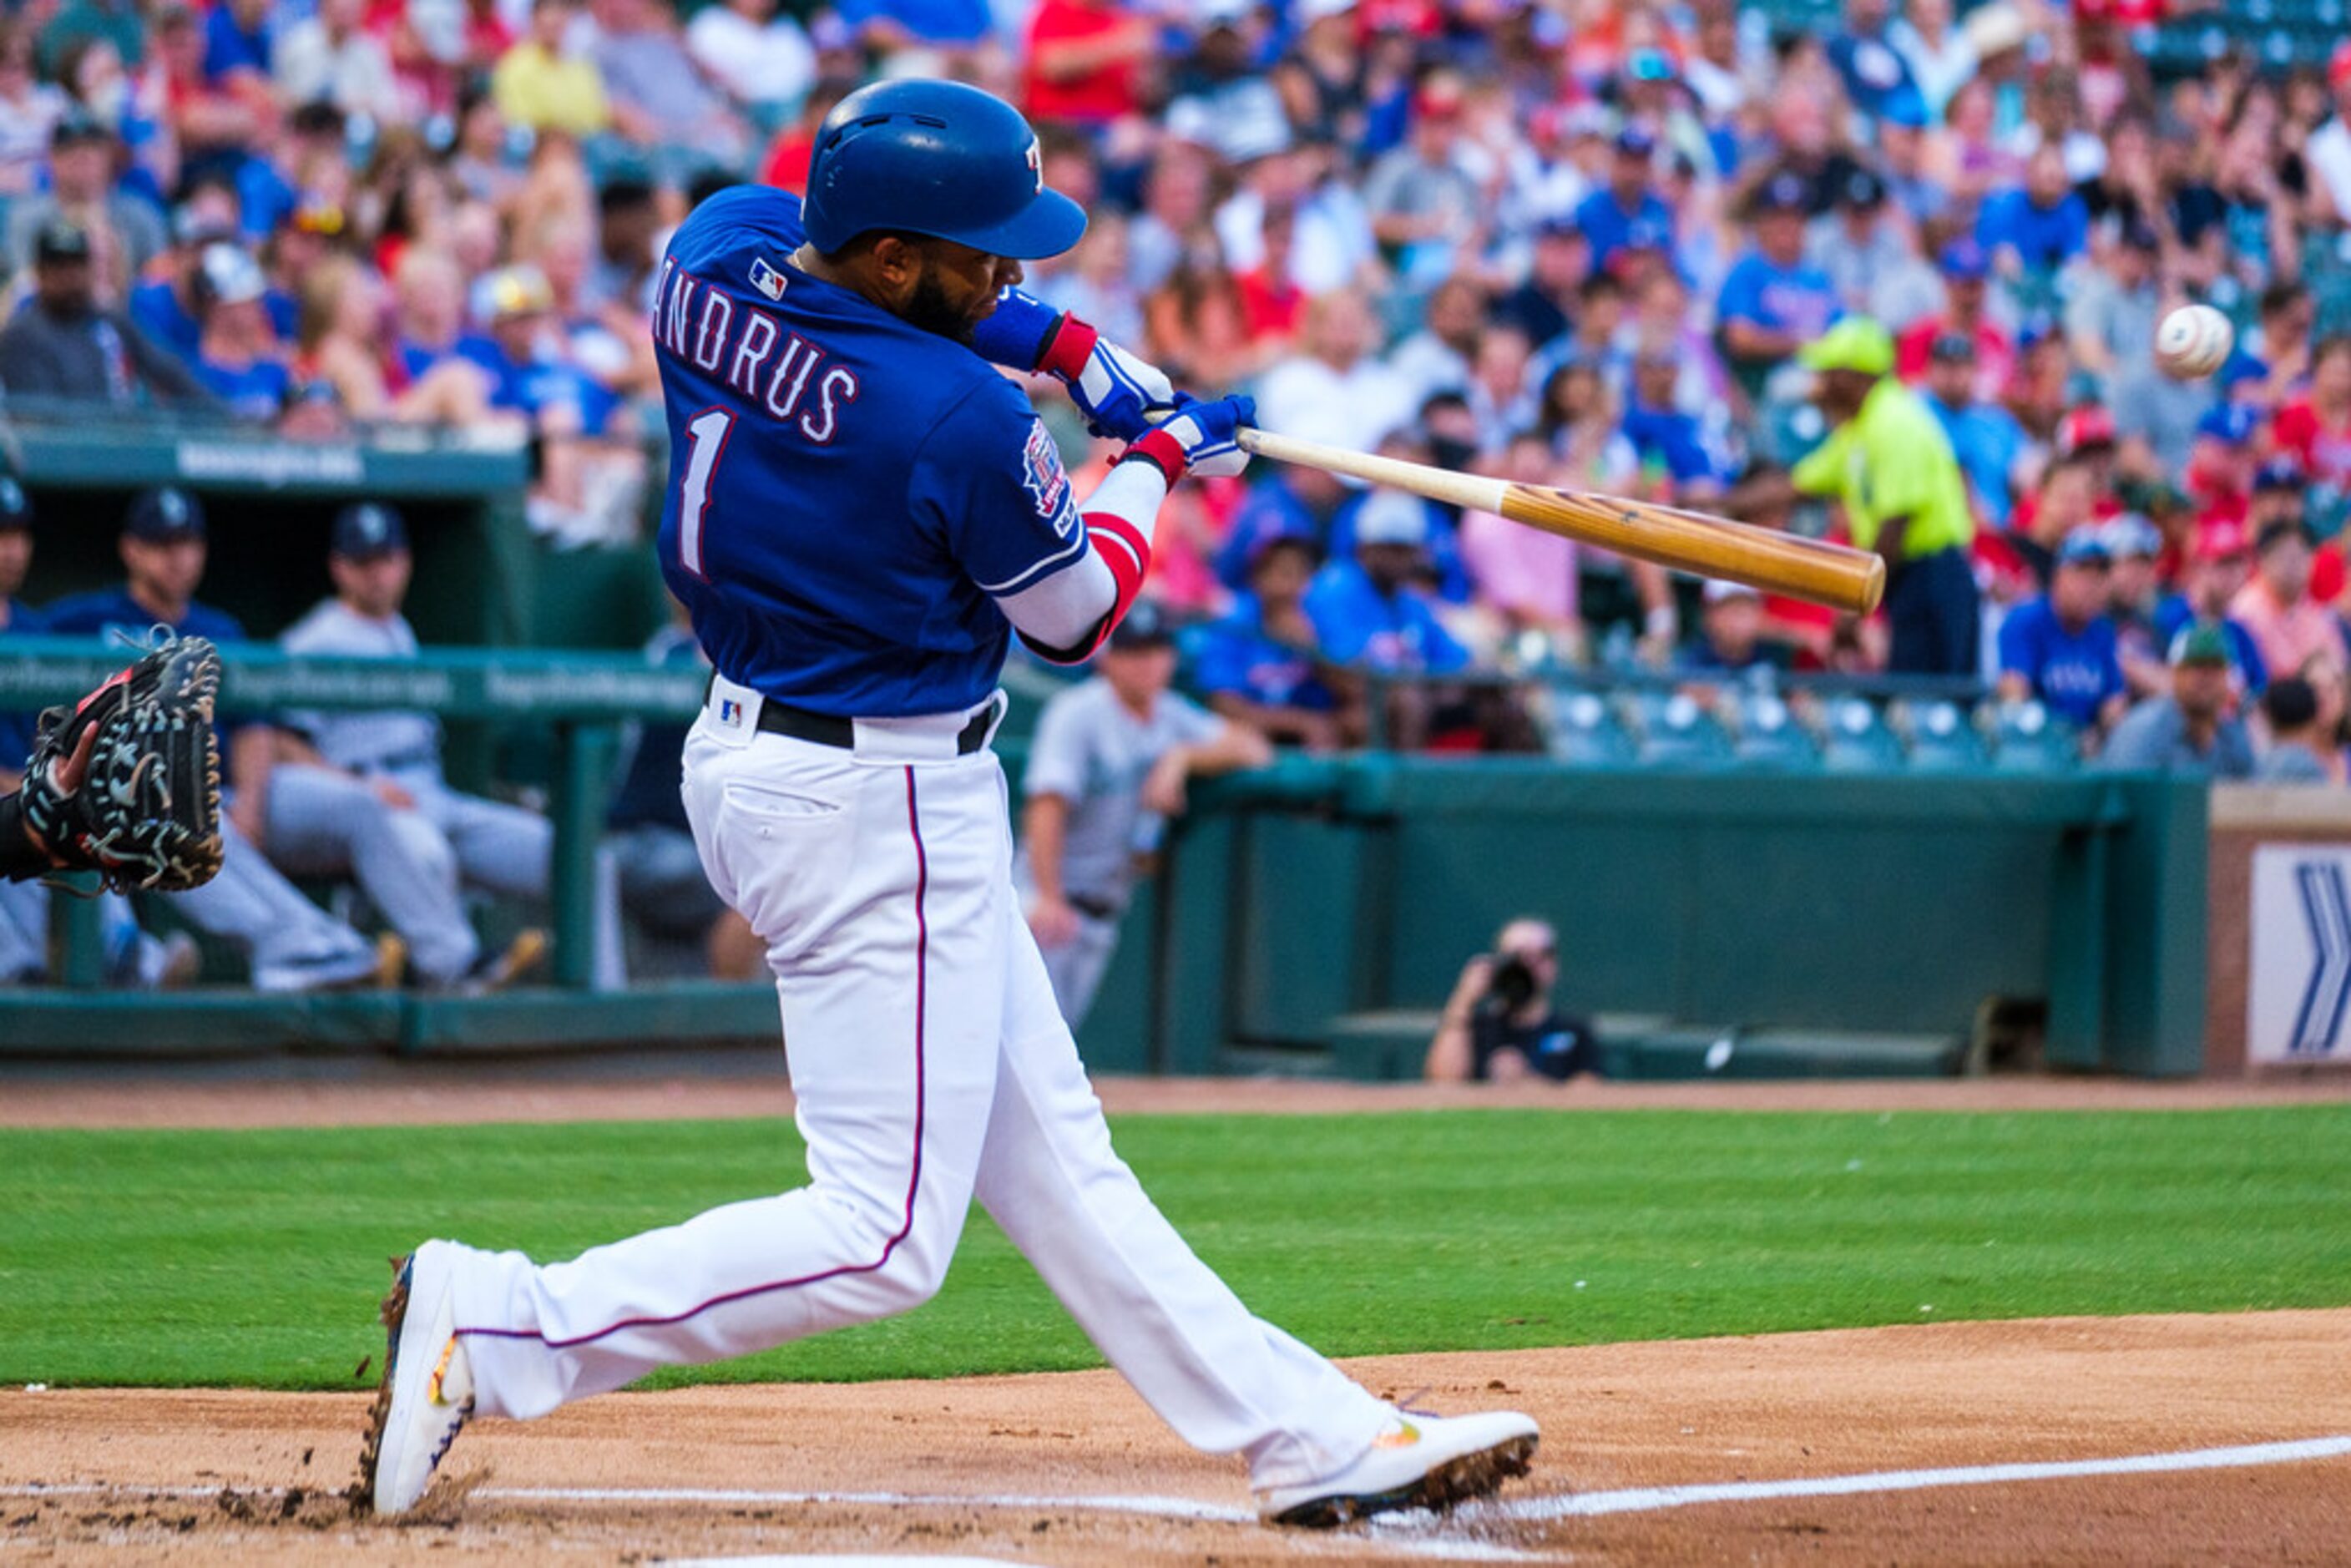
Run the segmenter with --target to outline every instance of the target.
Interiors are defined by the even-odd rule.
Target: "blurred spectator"
[[[2337,497],[2351,496],[2351,336],[2336,333],[2322,339],[2311,351],[2309,382],[2305,390],[2278,409],[2273,426],[2273,438],[2279,450],[2292,455],[2313,485],[2329,487]]]
[[[1635,357],[1630,393],[1625,402],[1621,430],[1640,462],[1646,483],[1661,489],[1665,498],[1684,505],[1702,503],[1720,492],[1721,482],[1695,417],[1677,408],[1674,399],[1681,361],[1669,348],[1645,348]]]
[[[1926,119],[1939,120],[1959,88],[1974,77],[1978,65],[1976,50],[1964,29],[1955,26],[1952,0],[1909,0],[1901,16],[1885,25],[1884,36],[1907,67]],[[1896,110],[1891,108],[1881,119],[1896,117]]]
[[[1532,1076],[1561,1082],[1600,1068],[1599,1040],[1588,1021],[1559,1012],[1554,995],[1559,975],[1558,939],[1551,924],[1530,916],[1513,920],[1497,935],[1493,952],[1471,957],[1465,965],[1442,1013],[1425,1063],[1425,1075],[1430,1082],[1521,1082]]]
[[[2260,461],[2257,441],[2262,421],[2258,413],[2245,404],[2224,402],[2214,405],[2199,422],[2184,485],[2199,518],[2225,517],[2247,520]]]
[[[194,280],[201,332],[193,368],[198,381],[237,419],[268,423],[283,410],[292,383],[281,357],[265,300],[266,282],[258,266],[236,246],[224,242],[206,246]]]
[[[1049,700],[1040,716],[1024,778],[1025,806],[1014,878],[1064,1017],[1074,1029],[1082,1023],[1114,949],[1120,923],[1132,892],[1139,857],[1155,849],[1166,818],[1183,813],[1189,779],[1266,764],[1271,750],[1254,728],[1211,715],[1169,689],[1176,666],[1172,628],[1148,601],[1135,606],[1113,631],[1095,675]]]
[[[1737,674],[1758,669],[1786,669],[1792,662],[1792,650],[1783,644],[1764,640],[1765,612],[1762,594],[1746,585],[1721,580],[1710,580],[1705,584],[1699,636],[1678,653],[1677,664],[1683,671],[1697,674]]]
[[[2333,612],[2309,596],[2314,546],[2305,525],[2298,520],[2273,522],[2253,538],[2253,575],[2230,602],[2230,616],[2249,631],[2269,672],[2274,674],[2300,670],[2307,660],[2321,653],[2336,660],[2346,656],[2343,626]]]
[[[1304,597],[1322,554],[1310,537],[1281,533],[1262,539],[1249,559],[1246,588],[1225,617],[1193,629],[1185,639],[1192,684],[1215,713],[1255,730],[1270,741],[1326,752],[1360,736],[1328,672],[1314,624],[1304,610]]]
[[[2292,674],[2275,682],[2262,696],[2262,709],[2269,734],[2269,748],[2254,764],[2252,778],[2256,783],[2338,785],[2345,782],[2342,750],[2323,734],[2318,695],[2310,683]]]
[[[1872,122],[1887,117],[1899,105],[1920,103],[1924,100],[1911,70],[1907,52],[1898,47],[1887,26],[1893,8],[1887,0],[1846,0],[1844,27],[1829,38],[1826,53],[1844,84],[1845,93],[1856,113]]]
[[[56,85],[37,78],[35,33],[26,21],[19,19],[0,25],[0,197],[19,198],[35,192],[44,171],[55,125],[69,111],[70,100]]]
[[[2329,62],[2326,77],[2333,113],[2311,133],[2303,149],[2304,160],[2313,176],[2313,218],[2351,226],[2351,39],[2336,45]]]
[[[2111,382],[2122,367],[2149,362],[2163,298],[2158,268],[2161,239],[2150,223],[2141,219],[2126,223],[2100,267],[2086,268],[2076,281],[2064,310],[2068,346],[2078,368],[2105,385]]]
[[[1905,381],[1917,382],[1926,375],[1931,349],[1941,339],[1955,335],[1967,339],[1972,346],[1976,400],[1995,402],[2006,391],[2018,356],[2014,343],[1988,313],[1990,263],[1981,247],[1971,239],[1960,239],[1945,246],[1937,261],[1945,296],[1942,312],[1920,318],[1902,332],[1897,343],[1898,365]]]
[[[679,40],[668,0],[591,0],[599,35],[591,55],[602,79],[616,129],[632,141],[647,145],[681,174],[706,164],[730,164],[740,161],[750,144],[747,126],[707,83]]]
[[[2197,526],[2188,555],[2183,591],[2164,600],[2156,612],[2154,625],[2161,644],[2168,650],[2183,632],[2192,627],[2217,629],[2228,649],[2234,687],[2241,695],[2258,695],[2268,683],[2268,667],[2250,630],[2231,616],[2230,605],[2250,579],[2252,561],[2251,539],[2242,525],[2229,519],[2216,519]]]
[[[2012,610],[1999,632],[2000,695],[2005,701],[2039,700],[2055,715],[2086,732],[2103,731],[2121,716],[2128,703],[2112,622],[2103,612],[2108,597],[2110,561],[2105,542],[2095,528],[2080,528],[2067,536],[2059,549],[2048,592]]]
[[[1802,362],[1816,374],[1814,400],[1832,427],[1825,440],[1792,470],[1787,481],[1801,494],[1837,497],[1854,544],[1885,556],[1889,569],[1885,607],[1890,638],[1887,668],[1895,673],[1967,674],[1976,670],[1980,602],[1969,555],[1974,530],[1963,475],[1936,417],[1894,375],[1894,344],[1883,327],[1865,318],[1851,318],[1804,349]]]
[[[1933,273],[1918,266],[1909,236],[1888,214],[1886,183],[1874,172],[1859,167],[1839,183],[1832,214],[1813,222],[1808,231],[1806,260],[1830,281],[1842,311],[1876,317],[1897,331],[1937,308],[1943,291]]]
[[[1308,303],[1296,350],[1268,368],[1257,392],[1259,418],[1268,430],[1301,435],[1314,430],[1315,438],[1367,451],[1390,431],[1408,422],[1416,404],[1409,381],[1372,355],[1377,330],[1364,295],[1349,288],[1316,297]]]
[[[2111,769],[2147,769],[2225,779],[2242,779],[2253,774],[2252,745],[2243,723],[2232,715],[2229,654],[2225,641],[2215,628],[2197,628],[2183,632],[2169,652],[2169,694],[2147,696],[2119,721],[2107,739],[2098,763]]]
[[[797,18],[779,13],[777,0],[720,0],[695,12],[686,29],[685,45],[695,63],[738,104],[756,110],[797,107],[815,83],[817,70],[815,49]]]
[[[1994,191],[1984,201],[1975,235],[1983,248],[2009,269],[2026,277],[2045,277],[2084,253],[2087,245],[2088,211],[2068,175],[2061,148],[2044,142],[2028,160],[2022,184]]]
[[[1479,188],[1459,162],[1463,90],[1458,78],[1440,72],[1425,80],[1414,101],[1410,141],[1374,162],[1364,183],[1364,199],[1376,239],[1394,258],[1399,286],[1412,293],[1428,289],[1456,271],[1462,259],[1475,255],[1483,225]]]
[[[1422,329],[1407,337],[1387,356],[1388,368],[1404,386],[1408,402],[1416,409],[1438,392],[1467,391],[1486,320],[1486,299],[1482,288],[1472,279],[1456,277],[1439,285],[1427,299]]]
[[[1171,97],[1164,112],[1166,132],[1207,148],[1235,168],[1283,152],[1293,140],[1279,92],[1268,72],[1265,46],[1268,21],[1252,0],[1203,0],[1192,10],[1197,29],[1191,52],[1175,65]]]
[[[1250,564],[1269,539],[1285,535],[1311,541],[1319,558],[1328,552],[1336,516],[1350,497],[1343,482],[1326,471],[1304,465],[1270,465],[1245,494],[1213,562],[1217,580],[1235,591],[1246,591]]]
[[[635,727],[606,818],[611,853],[617,867],[622,909],[659,943],[692,943],[700,950],[700,967],[713,978],[748,981],[765,973],[765,946],[743,917],[726,905],[710,884],[693,839],[681,792],[682,751],[690,725],[683,722],[650,722]],[[707,669],[682,606],[673,598],[669,621],[644,646],[647,662],[662,668]]]
[[[1802,177],[1785,171],[1764,181],[1753,196],[1751,224],[1755,246],[1730,268],[1716,308],[1726,358],[1750,395],[1759,390],[1763,376],[1822,334],[1840,312],[1834,286],[1825,273],[1803,261],[1804,235],[1811,193]]]
[[[1568,331],[1576,299],[1576,290],[1591,271],[1592,246],[1581,229],[1571,219],[1549,219],[1537,229],[1526,280],[1494,304],[1493,318],[1518,326],[1539,349]]]
[[[204,12],[205,53],[204,68],[207,79],[219,84],[240,73],[248,73],[257,86],[271,78],[276,40],[270,0],[221,0]]]
[[[1027,79],[1023,96],[1028,114],[1034,123],[1063,122],[1100,128],[1134,112],[1139,106],[1144,68],[1160,48],[1160,31],[1148,16],[1123,7],[1113,0],[1040,0],[1029,16]]]
[[[192,365],[195,359],[200,337],[198,277],[204,252],[214,244],[232,242],[238,236],[232,193],[217,184],[204,187],[182,207],[174,222],[174,244],[156,270],[160,273],[133,290],[128,301],[128,316],[153,341]]]
[[[131,0],[65,0],[39,32],[38,58],[42,73],[55,79],[62,75],[68,57],[86,45],[96,42],[109,45],[124,66],[138,66],[145,57],[145,24],[139,6]],[[39,16],[41,7],[27,7],[26,19]]]
[[[602,131],[612,120],[604,78],[597,60],[569,51],[568,37],[580,14],[579,0],[532,0],[529,32],[498,60],[491,80],[496,107],[507,123],[532,131],[556,131],[579,138]]]
[[[1428,525],[1426,508],[1416,506],[1364,507],[1355,519],[1353,559],[1335,559],[1322,568],[1306,596],[1304,604],[1324,650],[1334,662],[1389,674],[1448,674],[1468,666],[1470,655],[1445,629],[1436,612],[1433,598],[1419,582],[1427,561]]]
[[[364,29],[367,0],[318,0],[315,14],[289,27],[275,51],[275,75],[284,101],[298,105],[326,99],[349,116],[365,115],[382,126],[398,121],[402,108],[390,55],[381,41]]]
[[[1531,664],[1579,662],[1586,652],[1580,604],[1579,550],[1574,541],[1487,513],[1465,512],[1459,526],[1461,555],[1474,585],[1476,604],[1498,621],[1493,641]],[[1528,428],[1512,436],[1501,453],[1495,475],[1507,481],[1532,485],[1551,485],[1561,472],[1549,438],[1541,428]]]
[[[1575,210],[1574,221],[1587,241],[1593,269],[1623,273],[1618,260],[1627,253],[1656,253],[1670,258],[1674,250],[1675,217],[1655,188],[1656,139],[1652,130],[1629,124],[1614,138],[1604,185],[1587,195]]]
[[[1941,424],[1968,482],[1970,497],[1982,521],[1996,530],[2007,528],[2031,455],[2031,442],[2012,413],[1999,403],[1978,401],[1976,345],[1968,336],[1954,331],[1938,338],[1930,350],[1922,401]]]
[[[2167,666],[2169,643],[2159,636],[2154,620],[2158,606],[2158,564],[2164,542],[2160,532],[2142,516],[2126,513],[2105,523],[2100,530],[2112,561],[2106,612],[2116,626],[2117,653],[2133,699],[2150,696],[2172,684]]]
[[[152,206],[116,188],[117,141],[113,132],[86,111],[73,110],[57,120],[50,140],[50,191],[10,204],[8,210],[8,248],[12,267],[20,270],[34,258],[35,238],[62,221],[78,226],[97,246],[99,234],[119,264],[109,280],[118,286],[104,298],[111,305],[127,298],[129,282],[142,275],[151,262],[167,247],[167,235]]]
[[[90,239],[85,230],[60,219],[42,230],[34,245],[35,291],[32,299],[0,332],[0,385],[10,396],[59,399],[126,407],[158,402],[184,405],[201,412],[220,413],[220,404],[175,358],[153,344],[121,311],[100,308],[95,301]]]

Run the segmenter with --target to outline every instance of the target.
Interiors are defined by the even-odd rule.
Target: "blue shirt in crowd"
[[[1185,635],[1184,646],[1195,688],[1204,695],[1229,695],[1262,706],[1331,712],[1337,707],[1336,696],[1316,674],[1316,650],[1298,647],[1273,638],[1264,628],[1261,605],[1251,593],[1238,594],[1231,611],[1224,618],[1191,628]]]
[[[198,357],[192,360],[191,367],[197,380],[239,419],[259,422],[274,421],[284,408],[291,384],[290,375],[283,362],[261,359],[243,367],[232,368]]]
[[[1988,196],[1978,218],[1977,241],[1987,252],[2005,246],[2014,248],[2027,269],[2040,273],[2053,270],[2085,250],[2088,235],[2088,210],[2080,194],[2069,191],[2053,208],[2036,207],[2027,191],[2018,187]]]
[[[1834,287],[1824,271],[1804,263],[1782,268],[1758,251],[1750,251],[1734,265],[1725,279],[1717,302],[1719,321],[1742,320],[1767,329],[1789,333],[1802,340],[1815,338],[1842,314]]]
[[[2056,715],[2080,727],[2095,726],[2106,701],[2126,690],[2113,622],[2102,614],[2091,620],[2077,632],[2066,630],[2045,594],[2016,607],[2001,623],[1998,640],[2001,669],[2025,676],[2036,696]]]
[[[248,69],[266,78],[272,72],[273,35],[266,17],[251,32],[239,26],[231,6],[225,2],[212,5],[204,19],[205,50],[203,70],[207,83],[217,83],[233,70]]]
[[[1942,425],[1986,520],[1995,528],[2006,528],[2012,514],[2011,475],[2030,439],[2013,414],[1997,403],[1977,402],[1955,411],[1929,392],[1922,392],[1920,397]]]
[[[163,280],[141,285],[131,292],[128,304],[130,318],[150,339],[183,361],[193,362],[197,355],[202,329],[193,315],[185,308],[171,281]]]
[[[1678,484],[1718,477],[1696,416],[1671,408],[1653,409],[1628,400],[1620,429],[1645,465],[1656,464]]]
[[[1674,213],[1654,192],[1644,191],[1635,208],[1629,212],[1620,205],[1614,192],[1604,185],[1587,195],[1574,209],[1573,221],[1590,244],[1592,268],[1604,271],[1618,252],[1635,248],[1656,249],[1671,256],[1675,232]]]
[[[1391,596],[1383,594],[1359,565],[1349,559],[1336,559],[1321,570],[1303,602],[1329,659],[1340,664],[1357,664],[1385,674],[1445,674],[1458,671],[1470,663],[1468,653],[1447,632],[1437,619],[1428,594],[1406,585]]]
[[[2232,673],[2241,690],[2248,695],[2259,695],[2268,685],[2266,664],[2252,634],[2244,625],[2231,618],[2222,617],[2216,623],[2228,647]],[[2161,650],[2167,652],[2181,632],[2199,620],[2186,596],[2175,593],[2159,601],[2151,621]]]

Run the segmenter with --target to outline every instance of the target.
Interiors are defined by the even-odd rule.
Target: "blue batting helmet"
[[[889,229],[947,239],[994,256],[1028,259],[1056,256],[1077,243],[1088,222],[1082,209],[1066,196],[1044,187],[1038,138],[1019,111],[981,89],[949,81],[904,79],[877,83],[849,94],[827,115],[817,134],[802,214],[807,234],[819,251],[830,255],[867,231]]]

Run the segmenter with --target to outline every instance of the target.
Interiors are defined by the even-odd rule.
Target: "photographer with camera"
[[[1557,937],[1549,922],[1521,916],[1508,923],[1497,936],[1494,951],[1468,958],[1447,1005],[1426,1061],[1425,1076],[1431,1082],[1511,1082],[1535,1077],[1563,1082],[1582,1071],[1598,1071],[1598,1041],[1588,1021],[1559,1012],[1552,994],[1558,977]]]

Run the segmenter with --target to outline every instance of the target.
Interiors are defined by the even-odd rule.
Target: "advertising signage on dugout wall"
[[[2253,851],[2251,882],[2250,968],[2247,991],[2247,1057],[2254,1064],[2351,1062],[2351,845],[2271,842]]]

